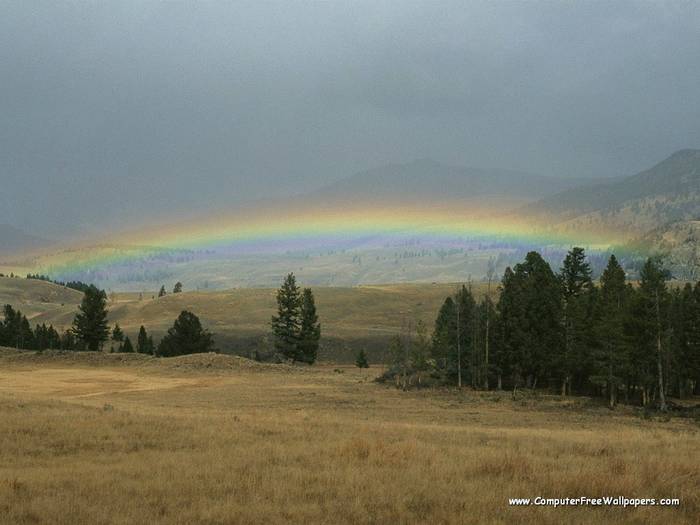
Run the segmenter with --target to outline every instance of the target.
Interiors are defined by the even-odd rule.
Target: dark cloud
[[[454,164],[509,168],[544,174],[599,176],[627,174],[645,168],[679,148],[700,146],[700,63],[700,8],[695,2],[476,2],[249,2],[138,2],[3,2],[0,8],[0,220],[36,231],[126,222],[166,211],[190,209],[309,189],[376,165],[428,157]]]

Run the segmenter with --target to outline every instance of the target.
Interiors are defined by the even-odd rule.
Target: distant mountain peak
[[[685,148],[687,149],[682,149],[675,152],[666,159],[667,160],[673,159],[688,158],[692,158],[700,156],[700,149]]]
[[[407,164],[415,166],[438,167],[445,165],[433,159],[428,157],[419,158],[412,161]]]

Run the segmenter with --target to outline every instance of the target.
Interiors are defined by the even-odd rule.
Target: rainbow
[[[312,209],[278,209],[270,208],[250,209],[235,213],[220,213],[200,218],[167,220],[160,224],[112,235],[109,242],[87,242],[61,250],[34,256],[31,265],[35,271],[58,276],[82,271],[178,256],[186,257],[189,252],[210,251],[233,255],[242,253],[253,254],[280,253],[327,247],[352,247],[395,240],[419,238],[435,244],[462,242],[490,242],[533,247],[582,245],[597,249],[604,249],[624,240],[614,232],[568,232],[540,223],[512,215],[495,215],[487,209],[444,204],[431,206],[386,206],[380,207],[318,206]]]

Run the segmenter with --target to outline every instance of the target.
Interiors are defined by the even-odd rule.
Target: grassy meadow
[[[169,523],[554,523],[697,523],[700,505],[700,428],[694,420],[643,418],[633,409],[623,407],[613,412],[585,399],[568,399],[451,390],[403,392],[371,381],[381,368],[362,370],[347,366],[295,367],[254,363],[232,357],[204,355],[159,360],[148,356],[43,355],[7,350],[0,354],[0,523]],[[508,497],[576,497],[580,496],[679,497],[680,507],[588,507],[509,507]]]
[[[409,321],[414,324],[419,319],[431,326],[444,299],[457,290],[459,284],[394,284],[350,287],[313,287],[323,333],[320,360],[352,362],[359,348],[366,348],[371,360],[381,361],[390,337],[402,331]],[[181,311],[187,309],[199,316],[204,326],[213,332],[219,349],[224,352],[250,355],[262,344],[262,340],[270,331],[270,317],[276,312],[275,289],[261,288],[243,288],[220,291],[187,291],[158,298],[156,291],[145,293],[121,293],[109,294],[109,324],[118,323],[133,340],[142,324],[158,339],[171,325]],[[52,324],[61,330],[70,327],[82,297],[81,293],[45,282],[35,280],[0,278],[0,304],[11,304],[27,315],[31,324],[41,323]],[[476,282],[473,287],[477,297],[486,292],[486,284]]]

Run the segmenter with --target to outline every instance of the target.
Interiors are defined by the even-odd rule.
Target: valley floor
[[[0,523],[262,523],[697,523],[700,508],[700,427],[693,419],[643,419],[631,408],[609,411],[586,400],[532,397],[513,400],[509,394],[445,391],[401,391],[372,382],[381,369],[326,366],[303,368],[256,364],[226,356],[202,356],[159,360],[143,356],[97,363],[79,358],[43,357],[1,351],[0,366]],[[509,507],[508,498],[537,498],[614,496],[680,499],[680,507]]]

